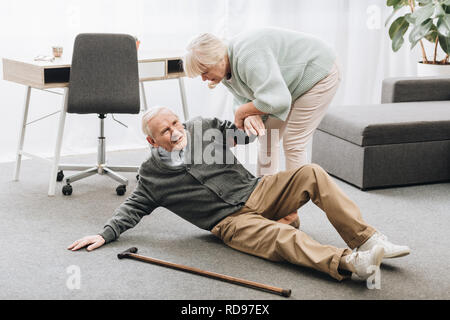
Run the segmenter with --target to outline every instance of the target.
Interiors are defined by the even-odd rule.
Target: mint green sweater
[[[237,103],[242,104],[252,101],[257,109],[285,121],[289,113],[292,103],[299,97],[328,75],[336,58],[336,53],[330,46],[314,36],[303,33],[277,28],[261,28],[256,30],[244,32],[231,39],[228,44],[228,54],[230,62],[231,78],[222,80],[222,82],[233,94]]]

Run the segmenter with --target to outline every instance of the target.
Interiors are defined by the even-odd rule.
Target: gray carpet
[[[293,289],[291,299],[450,299],[450,278],[447,273],[450,256],[449,245],[450,215],[450,183],[385,189],[363,192],[341,181],[336,181],[342,188],[361,208],[366,221],[387,235],[394,242],[411,246],[412,254],[406,257],[384,261],[381,270],[381,289],[368,290],[365,284],[348,280],[339,283],[327,275],[308,269],[284,263],[274,263],[236,251],[224,245],[210,233],[197,228],[168,211],[161,208],[142,220],[137,227],[124,233],[119,240],[92,252],[85,251],[73,252],[66,250],[67,246],[80,237],[98,232],[114,210],[125,198],[115,195],[117,183],[104,176],[95,176],[73,183],[74,191],[71,197],[62,196],[60,183],[55,197],[47,197],[49,166],[36,160],[25,160],[22,165],[21,180],[12,182],[13,163],[0,163],[0,208],[1,228],[0,299],[286,299],[275,295],[141,262],[117,259],[116,254],[132,246],[138,247],[141,254],[182,264],[280,287]],[[302,229],[318,241],[341,247],[345,244],[320,210],[309,202],[301,210]],[[108,152],[109,164],[138,164],[147,156],[147,150]],[[96,155],[65,157],[63,162],[95,162]],[[71,265],[80,271],[80,289],[70,289],[72,276]],[[123,174],[131,180],[126,195],[130,194],[135,184],[135,174]]]

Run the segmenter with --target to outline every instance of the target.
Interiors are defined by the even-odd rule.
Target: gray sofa
[[[312,149],[312,162],[320,165],[332,175],[363,189],[426,183],[450,181],[450,78],[434,77],[424,77],[420,78],[390,78],[383,81],[381,104],[343,106],[331,107],[314,134]]]

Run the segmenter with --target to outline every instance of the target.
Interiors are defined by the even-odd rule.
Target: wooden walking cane
[[[182,265],[157,259],[136,254],[138,250],[136,247],[132,247],[117,255],[119,259],[127,258],[145,262],[159,265],[170,268],[192,273],[203,276],[227,282],[252,288],[261,290],[267,292],[280,295],[284,297],[288,297],[292,294],[290,289],[284,289],[259,283],[243,279],[233,277],[213,272],[206,271],[196,268]]]

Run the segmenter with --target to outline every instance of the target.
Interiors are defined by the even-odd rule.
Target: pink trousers
[[[336,60],[330,72],[324,79],[317,83],[309,90],[292,103],[291,110],[285,122],[274,117],[270,117],[265,121],[266,131],[266,135],[258,138],[258,151],[257,174],[259,176],[275,173],[279,171],[279,157],[280,141],[283,140],[283,147],[286,160],[286,170],[291,170],[308,163],[306,147],[312,138],[314,131],[318,126],[325,114],[336,92],[341,81],[341,74],[339,64]]]

